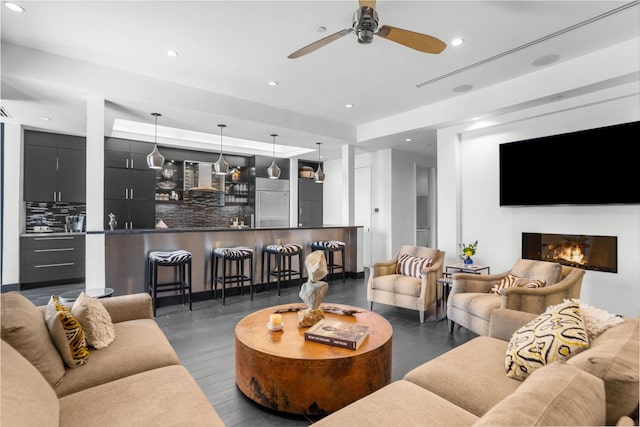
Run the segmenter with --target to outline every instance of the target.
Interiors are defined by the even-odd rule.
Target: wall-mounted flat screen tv
[[[635,153],[640,141],[640,121],[556,135],[500,144],[499,149],[499,160],[500,206],[571,205],[635,204],[640,204],[640,160]]]

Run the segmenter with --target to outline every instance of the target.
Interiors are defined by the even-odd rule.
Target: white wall
[[[636,96],[604,99],[600,102],[586,103],[525,119],[520,118],[492,126],[483,130],[457,132],[455,128],[439,133],[438,150],[439,237],[442,246],[452,250],[460,242],[479,240],[478,254],[473,258],[476,263],[490,265],[492,274],[508,270],[521,255],[521,232],[607,235],[618,236],[618,274],[587,270],[583,283],[581,298],[583,302],[620,314],[637,316],[640,291],[640,205],[594,206],[499,207],[498,147],[501,143],[640,120],[640,102],[636,92]],[[548,165],[541,165],[540,175],[553,174],[569,166],[550,158]],[[447,263],[455,262],[457,252],[447,252]],[[598,173],[597,165],[589,165],[593,173]],[[606,145],[595,145],[600,149],[606,149]]]

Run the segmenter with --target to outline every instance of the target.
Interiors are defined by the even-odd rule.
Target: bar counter
[[[297,243],[303,246],[305,256],[311,253],[311,242],[319,240],[339,240],[345,242],[345,271],[348,277],[362,277],[364,273],[358,270],[358,236],[361,232],[362,226],[327,226],[314,228],[188,228],[119,230],[109,231],[88,231],[87,234],[105,234],[105,272],[106,286],[114,289],[116,296],[146,291],[145,281],[146,276],[147,254],[151,251],[167,251],[183,249],[192,253],[192,291],[194,295],[194,301],[212,298],[211,287],[211,275],[212,253],[215,248],[225,247],[244,246],[254,249],[254,285],[262,284],[263,273],[261,264],[263,248],[270,244],[279,243]],[[159,275],[161,281],[173,281],[172,268],[160,268]],[[308,274],[303,264],[303,282]],[[292,266],[297,267],[297,257]]]

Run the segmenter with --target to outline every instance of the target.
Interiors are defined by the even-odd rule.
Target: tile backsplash
[[[79,204],[48,202],[26,202],[26,233],[43,232],[43,230],[36,231],[36,227],[45,227],[47,232],[65,232],[66,216],[71,215],[86,214],[86,204]]]

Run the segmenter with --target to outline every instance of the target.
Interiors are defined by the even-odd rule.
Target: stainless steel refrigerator
[[[289,227],[290,223],[289,219],[290,212],[289,181],[280,179],[275,180],[266,178],[256,178],[256,228],[283,227]]]

